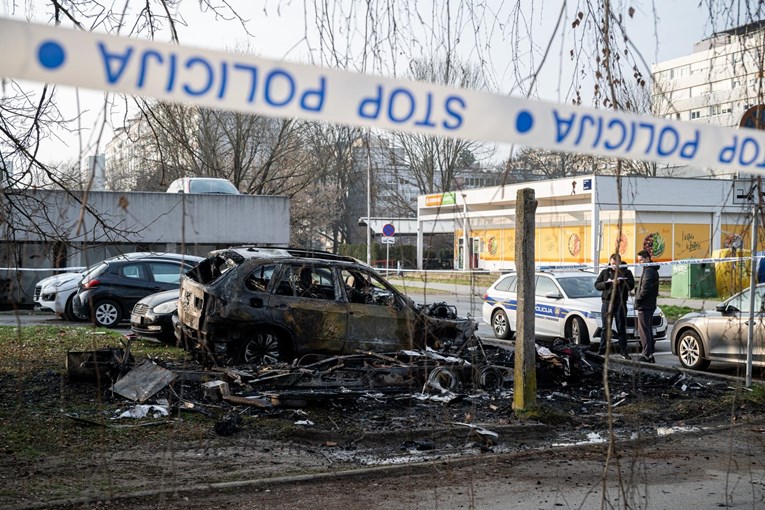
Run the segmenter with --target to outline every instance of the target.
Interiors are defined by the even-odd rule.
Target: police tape
[[[646,263],[622,263],[628,267],[663,266],[675,266],[704,264],[727,263],[751,263],[753,259],[758,261],[765,258],[765,254],[757,254],[753,256],[749,255],[738,257],[705,258],[687,259],[682,259],[667,261],[653,261]],[[545,271],[581,270],[594,268],[593,264],[577,264],[563,265],[548,264],[537,266],[536,270]],[[609,267],[611,264],[598,264],[597,267],[602,268]]]
[[[270,116],[285,117],[501,143],[509,143],[552,150],[765,174],[765,132],[749,129],[744,130],[551,103],[420,82],[375,76],[229,53],[0,19],[0,47],[5,48],[0,57],[0,76],[146,96],[162,100]]]

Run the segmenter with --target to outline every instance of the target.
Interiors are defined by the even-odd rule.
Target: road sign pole
[[[386,246],[386,276],[388,275],[389,267],[389,261],[390,243],[387,243]]]

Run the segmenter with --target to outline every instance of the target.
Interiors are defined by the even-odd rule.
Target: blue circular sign
[[[395,227],[391,224],[385,224],[382,229],[383,235],[388,236],[388,237],[393,236],[395,232]]]

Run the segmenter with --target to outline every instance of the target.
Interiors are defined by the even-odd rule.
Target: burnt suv
[[[241,363],[257,365],[290,360],[308,354],[333,355],[372,351],[383,352],[461,344],[472,337],[477,326],[474,320],[458,318],[454,307],[441,303],[419,306],[393,287],[371,268],[355,259],[321,252],[251,247],[240,247],[215,251],[182,278],[177,318],[173,317],[176,337],[185,347],[202,356],[202,361],[218,365]]]

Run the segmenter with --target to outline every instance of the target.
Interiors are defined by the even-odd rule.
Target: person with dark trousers
[[[654,355],[653,316],[656,308],[659,289],[659,279],[658,266],[652,263],[651,253],[642,249],[637,255],[638,263],[643,264],[643,271],[635,295],[635,307],[637,314],[637,326],[642,349],[639,362],[655,363]]]
[[[627,360],[631,359],[628,350],[626,327],[626,321],[627,301],[630,293],[635,287],[634,276],[627,266],[622,264],[620,254],[614,253],[610,258],[608,267],[602,270],[595,281],[595,288],[600,291],[602,303],[601,314],[603,325],[600,336],[601,340],[598,354],[605,355],[608,342],[610,341],[612,335],[610,334],[612,321],[616,321],[617,334],[622,357]]]

